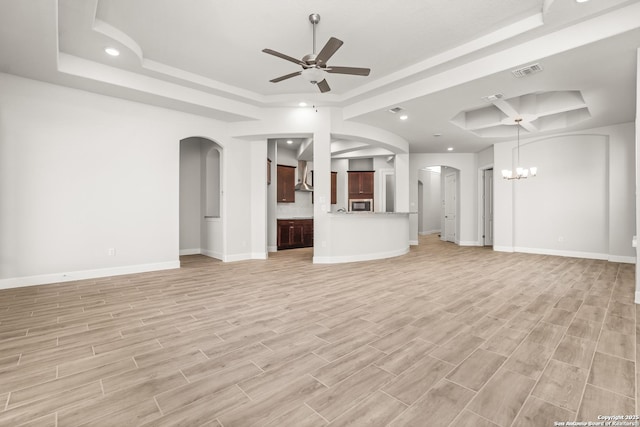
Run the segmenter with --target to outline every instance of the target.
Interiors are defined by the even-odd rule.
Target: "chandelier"
[[[514,171],[505,169],[502,170],[502,177],[508,180],[521,179],[525,179],[529,177],[533,177],[537,175],[537,167],[523,168],[520,165],[520,123],[522,120],[522,118],[517,118],[515,119],[517,130],[517,167],[514,175]]]

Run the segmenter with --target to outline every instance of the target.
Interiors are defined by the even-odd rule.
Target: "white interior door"
[[[483,194],[484,206],[483,218],[484,226],[483,234],[485,246],[493,246],[493,169],[484,170],[484,190]]]
[[[456,240],[457,194],[457,175],[454,171],[445,175],[445,241],[455,242]]]

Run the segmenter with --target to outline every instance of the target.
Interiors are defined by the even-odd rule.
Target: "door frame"
[[[488,169],[494,169],[494,195],[495,193],[495,180],[496,178],[494,164],[490,163],[478,167],[477,176],[477,246],[484,246],[484,196],[484,172]],[[494,204],[493,230],[495,231],[495,201]],[[493,236],[495,241],[495,232]]]
[[[493,222],[494,212],[493,207],[494,194],[493,190],[494,182],[494,169],[488,168],[483,171],[483,190],[482,194],[483,204],[483,235],[482,246],[493,246]],[[487,220],[487,216],[491,216],[489,220]],[[490,192],[487,192],[488,188]]]
[[[378,188],[380,188],[380,197],[374,197],[374,203],[377,203],[376,211],[381,212],[386,212],[386,198],[387,192],[386,181],[386,177],[391,175],[395,177],[395,169],[391,168],[385,168],[376,170],[376,175],[378,175]],[[394,213],[395,211],[395,199],[396,197],[394,193]]]
[[[459,170],[452,168],[446,168],[454,170],[445,170],[443,178],[443,185],[444,189],[443,194],[443,209],[442,214],[444,217],[442,240],[459,244],[458,228],[459,196],[458,184],[459,178]],[[454,217],[453,221],[449,221],[450,226],[453,227],[453,241],[449,238],[451,230],[447,228],[447,211],[450,206],[454,209]],[[452,191],[447,182],[450,176],[454,177],[455,186]],[[454,199],[452,204],[447,203],[451,195]]]

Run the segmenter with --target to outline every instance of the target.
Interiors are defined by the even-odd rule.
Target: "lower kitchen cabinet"
[[[313,247],[313,219],[279,219],[277,222],[277,245],[278,249],[286,249],[306,247]]]
[[[306,247],[313,247],[314,240],[314,237],[313,220],[308,219],[306,220],[302,220],[303,224],[303,246]]]

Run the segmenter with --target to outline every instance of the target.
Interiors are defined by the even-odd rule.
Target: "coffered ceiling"
[[[566,129],[574,130],[631,121],[635,118],[636,53],[640,43],[640,0],[591,0],[582,4],[572,0],[401,0],[352,0],[348,2],[333,0],[241,0],[233,1],[211,0],[0,0],[0,71],[229,121],[260,119],[264,108],[298,105],[302,100],[317,107],[340,107],[346,119],[381,127],[408,139],[411,152],[445,152],[451,146],[455,152],[475,152],[512,137],[499,133],[482,135],[460,125],[459,114],[488,107],[485,97],[500,93],[507,101],[545,92],[578,91],[589,114],[579,121],[567,121]],[[274,84],[268,80],[300,70],[298,65],[261,52],[267,47],[298,59],[312,52],[312,26],[307,17],[311,12],[322,15],[316,31],[318,50],[332,36],[345,42],[330,60],[331,65],[372,68],[369,77],[331,74],[327,77],[332,90],[323,94],[299,76]],[[510,71],[532,63],[540,63],[544,71],[517,79]],[[387,111],[391,107],[402,107],[407,120]],[[104,49],[113,46],[121,52],[117,57],[106,56]],[[538,133],[555,131],[539,126]]]

